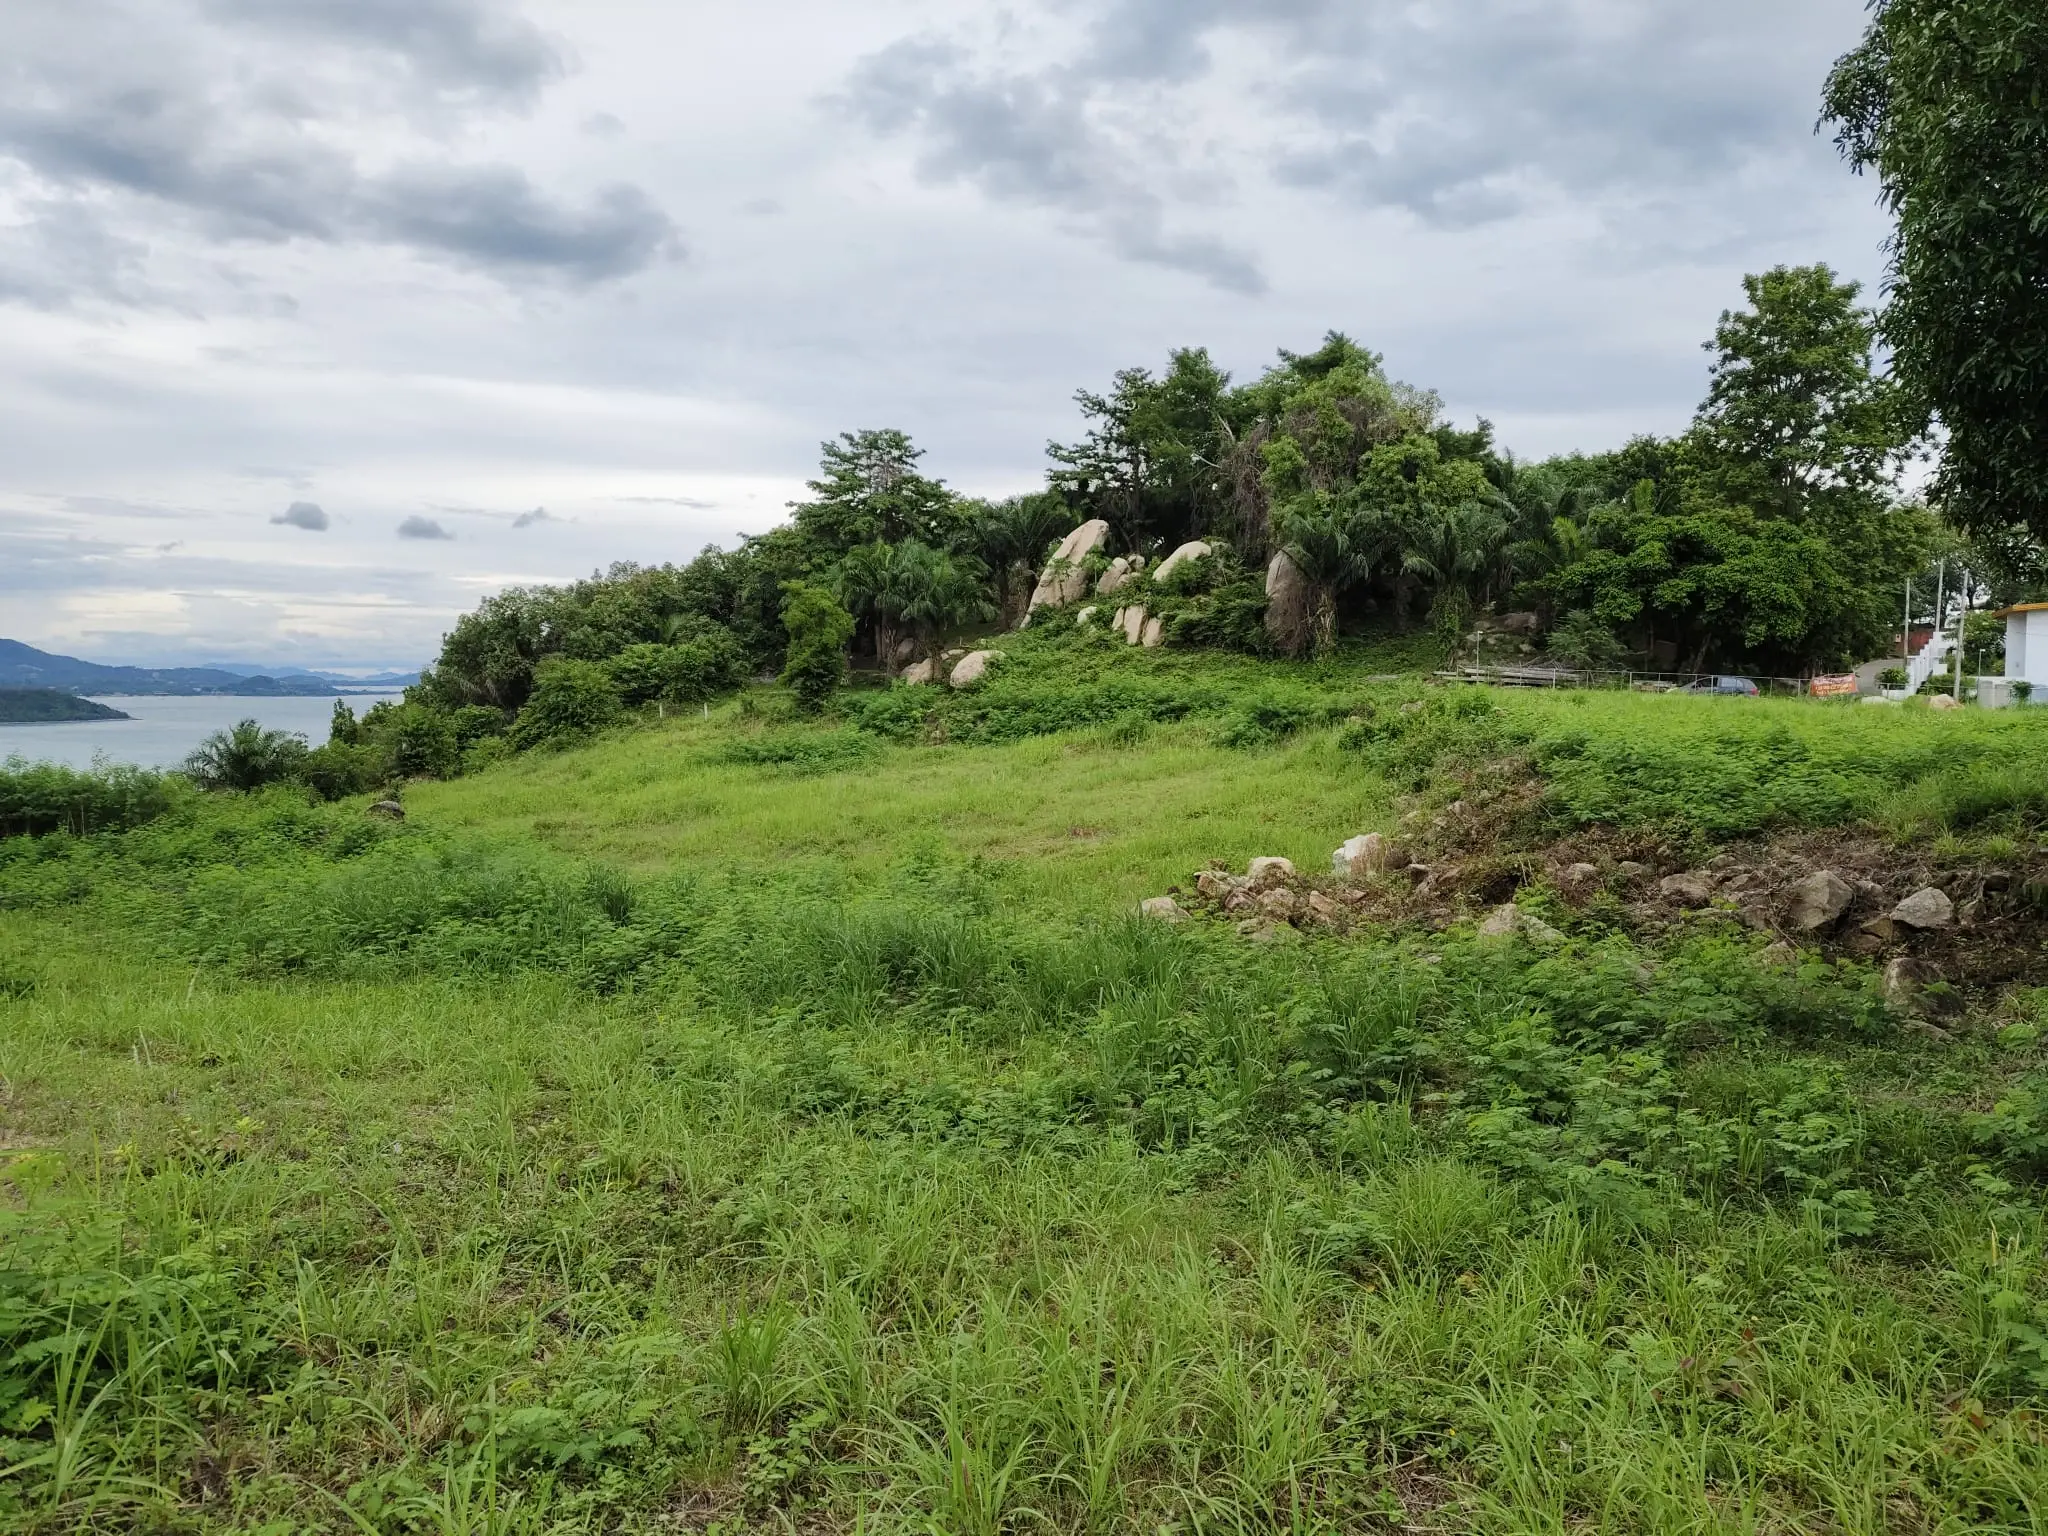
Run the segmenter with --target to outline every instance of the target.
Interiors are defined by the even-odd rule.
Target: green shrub
[[[628,647],[604,663],[625,704],[634,707],[657,701],[673,704],[698,702],[737,687],[743,676],[743,658],[737,643],[728,632],[715,628],[685,642],[665,644],[641,644]]]
[[[795,776],[808,777],[871,763],[879,751],[874,740],[854,730],[825,731],[796,729],[735,741],[722,752],[720,761],[737,764],[786,768]]]
[[[45,763],[31,765],[20,757],[10,757],[0,769],[0,838],[66,831],[76,836],[140,826],[173,808],[183,781],[160,773],[125,765],[98,764],[86,771]]]
[[[602,664],[553,657],[536,668],[533,691],[515,720],[509,739],[517,749],[526,750],[545,744],[562,744],[586,738],[618,722],[623,708],[616,688]]]
[[[331,738],[329,743],[307,753],[298,770],[298,776],[323,799],[331,801],[369,792],[387,780],[388,757],[373,746],[334,742]]]
[[[784,582],[783,623],[789,638],[781,681],[791,689],[805,710],[815,714],[843,683],[846,675],[846,647],[856,629],[853,617],[826,588],[803,582]]]
[[[449,778],[459,773],[462,748],[452,716],[410,702],[399,709],[388,725],[388,758],[392,775],[399,778]]]

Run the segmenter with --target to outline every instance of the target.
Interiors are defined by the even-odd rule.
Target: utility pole
[[[1972,595],[1968,571],[1959,569],[1962,595],[1956,641],[1956,658],[1953,697],[1961,702],[1964,665],[1964,651],[1967,620],[1969,615]]]

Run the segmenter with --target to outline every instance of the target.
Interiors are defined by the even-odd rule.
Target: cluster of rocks
[[[1004,653],[998,650],[981,649],[971,651],[951,650],[904,668],[899,675],[903,682],[918,684],[936,683],[942,676],[952,688],[967,688],[983,680],[990,666],[1001,659]]]
[[[1332,853],[1332,874],[1339,883],[1334,891],[1306,880],[1288,858],[1273,856],[1253,858],[1242,876],[1215,865],[1196,872],[1193,900],[1237,921],[1238,931],[1250,937],[1269,937],[1279,924],[1345,930],[1369,896],[1365,882],[1386,874],[1428,872],[1412,863],[1406,850],[1380,833],[1368,833],[1349,840]],[[1191,915],[1174,894],[1145,900],[1139,909],[1145,917],[1178,923]]]
[[[1837,928],[1856,906],[1883,908],[1862,922],[1849,947],[1872,953],[1909,935],[1947,930],[1958,922],[1957,906],[1951,896],[1937,885],[1923,885],[1895,902],[1886,903],[1877,882],[1851,879],[1831,868],[1818,869],[1793,882],[1775,888],[1759,871],[1739,871],[1729,876],[1708,868],[1667,875],[1657,883],[1660,899],[1679,908],[1700,909],[1717,903],[1731,907],[1755,928],[1780,927],[1789,934],[1818,937]],[[1987,888],[2002,892],[2011,880],[1995,873],[1985,876]]]
[[[1040,607],[1069,605],[1091,595],[1087,560],[1102,553],[1110,534],[1108,522],[1097,519],[1081,524],[1062,541],[1040,575],[1022,624],[1026,627]],[[1163,642],[1163,621],[1138,603],[1116,607],[1109,622],[1112,631],[1122,633],[1129,645],[1155,647]],[[1100,600],[1114,595],[1146,569],[1145,557],[1133,555],[1113,558],[1093,583],[1093,595]],[[1213,555],[1212,544],[1198,540],[1182,544],[1163,560],[1152,573],[1154,582],[1164,582],[1180,569]],[[1075,615],[1078,627],[1091,627],[1107,605],[1090,604]]]

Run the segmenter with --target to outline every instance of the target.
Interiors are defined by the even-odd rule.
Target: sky
[[[569,580],[617,560],[672,561],[778,523],[838,431],[900,426],[927,450],[926,470],[975,495],[1038,485],[1047,441],[1079,435],[1073,393],[1198,344],[1241,379],[1339,328],[1527,459],[1682,428],[1706,387],[1704,340],[1750,270],[1822,260],[1877,290],[1886,228],[1872,195],[1814,130],[1821,80],[1866,21],[1863,0],[1051,0],[790,0],[750,7],[629,0],[9,0],[0,10],[0,635],[99,661],[169,664],[219,660],[367,669],[428,661],[453,618],[507,583]]]

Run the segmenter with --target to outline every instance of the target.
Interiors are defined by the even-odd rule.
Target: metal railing
[[[1718,677],[1742,675],[1754,682],[1762,694],[1805,697],[1811,678],[1759,676],[1755,674],[1655,672],[1651,671],[1553,668],[1533,666],[1473,667],[1446,669],[1435,674],[1439,679],[1512,687],[1591,689],[1664,692],[1711,686]]]

